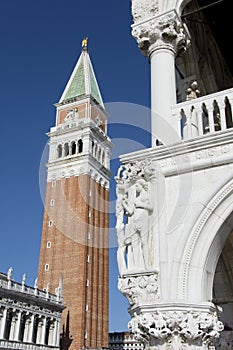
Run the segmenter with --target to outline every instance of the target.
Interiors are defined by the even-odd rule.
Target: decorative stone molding
[[[190,233],[189,241],[188,241],[184,251],[182,260],[184,263],[180,271],[180,278],[182,278],[183,282],[180,293],[183,298],[187,298],[187,289],[188,279],[189,267],[191,264],[191,260],[198,240],[201,234],[204,230],[204,228],[208,221],[215,212],[216,214],[216,210],[219,206],[233,191],[233,180],[232,180],[224,186],[217,193],[206,206],[197,220],[195,225]],[[223,220],[223,218],[220,219]]]
[[[139,274],[124,276],[119,278],[118,283],[118,288],[121,292],[128,300],[131,306],[133,306],[142,303],[149,303],[154,302],[159,299],[158,286],[158,273],[154,272],[146,274]]]
[[[158,310],[151,313],[147,312],[139,315],[135,313],[128,325],[130,330],[134,333],[138,340],[143,340],[151,346],[155,346],[155,349],[181,349],[186,344],[196,346],[200,349],[207,349],[207,346],[211,344],[214,340],[218,338],[220,333],[223,329],[223,324],[219,321],[215,311],[203,311],[192,309],[187,310],[163,311]]]
[[[82,174],[88,174],[98,182],[104,187],[108,189],[109,187],[110,171],[103,166],[98,163],[93,159],[86,154],[82,159],[74,160],[71,164],[70,162],[66,163],[65,160],[62,166],[55,164],[49,164],[48,169],[47,182],[57,181],[65,178],[69,178],[74,176],[78,176]]]
[[[53,346],[32,344],[30,343],[25,343],[17,341],[1,340],[0,341],[0,348],[2,349],[6,349],[13,350],[11,349],[26,350],[59,350],[59,346]]]
[[[154,16],[158,13],[158,0],[131,0],[132,2],[132,14],[134,22],[135,23],[137,23]]]
[[[140,49],[145,56],[150,56],[155,50],[164,49],[168,49],[175,53],[173,54],[179,55],[183,53],[189,45],[190,43],[189,35],[187,29],[181,21],[176,12],[173,10],[162,15],[154,17],[147,19],[142,22],[135,21],[135,24],[132,25],[132,35],[136,40]],[[141,11],[141,15],[137,14],[137,18],[144,18],[144,13]]]

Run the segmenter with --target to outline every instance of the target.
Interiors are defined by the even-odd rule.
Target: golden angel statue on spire
[[[82,48],[87,47],[88,43],[88,37],[85,37],[82,41]]]

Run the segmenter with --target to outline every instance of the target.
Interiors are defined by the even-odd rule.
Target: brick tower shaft
[[[79,349],[85,347],[99,348],[108,346],[108,230],[109,180],[110,176],[109,165],[111,142],[106,133],[108,116],[105,110],[85,42],[82,52],[59,103],[55,105],[57,109],[56,126],[52,127],[48,135],[50,148],[48,166],[47,186],[42,233],[40,257],[38,273],[38,286],[43,289],[47,288],[53,293],[62,293],[64,303],[67,309],[63,310],[61,336],[61,349]]]

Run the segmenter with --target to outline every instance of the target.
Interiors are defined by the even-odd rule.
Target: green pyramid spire
[[[87,46],[87,39],[83,39],[83,47],[82,52],[68,82],[59,102],[60,103],[73,98],[87,95],[91,95],[102,107],[104,107],[103,102],[101,95],[95,75],[88,51]]]

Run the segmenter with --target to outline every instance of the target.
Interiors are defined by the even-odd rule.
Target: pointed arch
[[[82,153],[83,151],[83,143],[82,139],[79,139],[78,142],[78,153]]]
[[[212,291],[214,275],[218,260],[226,241],[233,229],[233,178],[219,190],[202,212],[191,232],[182,257],[182,261],[179,273],[179,280],[182,281],[180,293],[180,297],[183,299],[197,301],[212,301]]]

